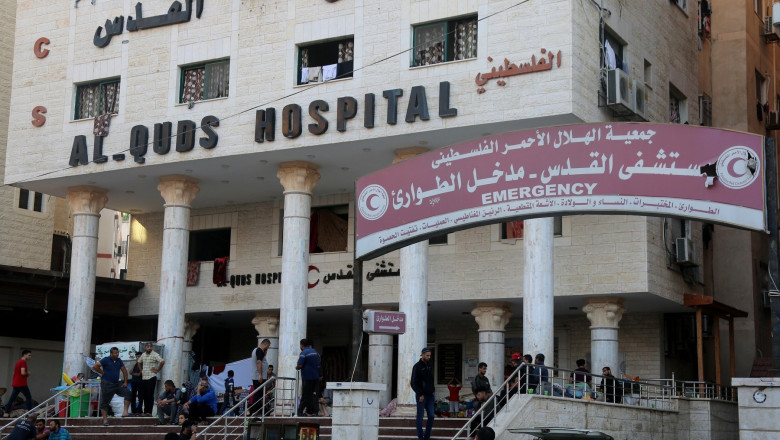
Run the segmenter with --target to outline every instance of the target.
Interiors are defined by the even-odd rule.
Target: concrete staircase
[[[66,428],[71,434],[74,440],[96,440],[108,437],[118,440],[160,440],[169,432],[180,432],[180,427],[170,425],[156,426],[157,419],[153,417],[128,417],[126,418],[110,418],[108,427],[103,426],[101,418],[86,418],[68,419]],[[380,418],[379,435],[379,440],[416,440],[416,426],[414,418],[395,417]],[[450,440],[468,419],[454,418],[436,418],[431,438],[435,440]],[[305,418],[266,418],[265,423],[273,424],[315,423],[320,425],[320,440],[331,440],[331,419],[324,417],[307,417]],[[231,440],[240,440],[242,431],[237,429],[236,434],[216,437],[212,435],[223,432],[215,426],[207,432],[207,439],[224,438]],[[230,418],[226,423],[239,429],[243,418]],[[0,433],[0,437],[10,434],[10,428]],[[250,422],[250,425],[259,425],[259,422]],[[206,427],[201,425],[198,432]]]

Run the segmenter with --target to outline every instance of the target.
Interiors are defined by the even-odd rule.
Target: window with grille
[[[687,124],[688,121],[687,97],[678,89],[674,85],[670,84],[669,87],[669,122],[680,124]]]
[[[93,118],[100,115],[107,114],[118,114],[120,89],[120,78],[100,81],[83,84],[77,86],[74,120]]]
[[[337,40],[299,46],[299,53],[297,81],[298,85],[352,77],[354,66],[353,60],[354,52],[354,37],[350,37]]]
[[[45,203],[44,194],[36,192],[25,189],[19,189],[19,194],[17,207],[20,209],[38,212],[44,212]]]
[[[229,85],[230,59],[181,68],[181,75],[179,103],[185,103],[226,97],[229,96]]]
[[[477,54],[478,20],[476,15],[463,18],[417,25],[413,27],[412,67],[438,64],[444,62],[476,58]]]

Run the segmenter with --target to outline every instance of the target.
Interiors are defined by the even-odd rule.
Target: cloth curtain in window
[[[459,60],[471,58],[476,58],[477,54],[477,19],[475,18],[457,22],[455,26],[455,59]]]
[[[205,82],[203,99],[212,99],[216,98],[227,97],[229,93],[229,75],[230,65],[229,61],[223,61],[206,65],[205,72]]]
[[[317,211],[318,217],[317,226],[317,246],[324,252],[342,252],[347,250],[347,232],[348,226],[347,221],[337,215],[331,211],[323,209]]]
[[[118,81],[113,83],[103,84],[102,87],[100,99],[100,114],[118,114],[120,87],[120,82]]]
[[[82,119],[91,118],[97,115],[99,110],[99,99],[100,95],[99,90],[99,84],[92,85],[84,85],[78,87],[78,105],[76,113],[76,119]]]
[[[522,239],[524,232],[524,225],[523,220],[516,220],[518,221],[513,221],[505,223],[506,239]]]
[[[415,49],[414,53],[415,59],[414,65],[419,66],[435,64],[446,61],[446,23],[432,25],[421,27],[415,30]]]
[[[198,68],[184,71],[183,88],[181,102],[184,103],[192,101],[198,101],[202,99],[204,86],[205,68]]]
[[[308,48],[301,48],[300,51],[301,62],[300,66],[303,67],[309,67],[308,60]]]

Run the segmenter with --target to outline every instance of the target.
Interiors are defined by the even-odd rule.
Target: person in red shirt
[[[447,385],[449,392],[449,411],[451,416],[455,417],[460,410],[460,398],[459,393],[462,388],[461,382],[453,376]]]
[[[27,379],[30,374],[30,372],[26,362],[31,358],[31,350],[23,350],[21,357],[15,364],[12,382],[13,390],[6,406],[4,409],[4,417],[10,417],[11,406],[20,392],[25,398],[25,403],[27,410],[32,409],[32,398],[28,386]]]

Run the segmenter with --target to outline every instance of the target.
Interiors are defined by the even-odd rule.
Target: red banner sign
[[[472,140],[421,155],[363,177],[357,181],[356,254],[358,258],[370,258],[434,235],[475,226],[522,218],[572,214],[604,213],[677,216],[756,230],[765,230],[763,160],[763,136],[710,128],[667,124],[609,123],[562,126],[514,132]]]

